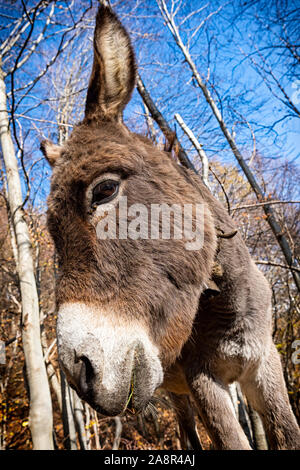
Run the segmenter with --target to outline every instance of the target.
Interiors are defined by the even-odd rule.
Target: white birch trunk
[[[9,127],[6,97],[6,88],[1,67],[0,68],[0,136],[6,175],[9,205],[17,249],[17,271],[20,284],[22,311],[22,337],[30,395],[30,403],[29,422],[33,443],[33,449],[37,450],[48,449],[53,449],[52,426],[52,405],[47,375],[42,352],[40,333],[39,311],[38,298],[35,279],[29,232],[21,207],[23,201],[21,189],[21,184],[17,161]]]
[[[183,120],[180,114],[176,113],[174,116],[176,120],[191,142],[197,151],[201,161],[202,165],[202,179],[205,185],[210,189],[209,182],[208,178],[209,166],[208,158],[201,144],[200,144],[191,130],[186,124]]]

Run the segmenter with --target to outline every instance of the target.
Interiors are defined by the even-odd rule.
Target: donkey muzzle
[[[158,350],[151,340],[145,328],[137,323],[127,322],[115,313],[109,312],[109,315],[101,309],[92,307],[81,303],[69,303],[61,306],[58,313],[57,330],[58,350],[60,363],[70,384],[77,392],[80,397],[86,401],[102,415],[113,416],[123,413],[129,404],[134,411],[138,412],[145,408],[157,387],[162,383],[163,377],[162,367],[158,355]]]

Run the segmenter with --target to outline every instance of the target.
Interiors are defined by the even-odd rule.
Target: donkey
[[[122,121],[122,113],[131,96],[136,81],[136,66],[133,49],[128,34],[116,16],[108,7],[100,6],[97,14],[94,38],[94,59],[87,95],[84,120],[76,125],[69,139],[61,147],[45,140],[40,147],[53,169],[47,216],[48,225],[58,256],[60,271],[56,284],[56,299],[58,311],[57,332],[59,359],[71,387],[99,413],[109,416],[121,415],[128,408],[137,413],[147,409],[157,388],[162,387],[169,392],[176,408],[181,428],[194,448],[200,448],[189,403],[190,396],[216,449],[251,449],[248,441],[234,413],[228,389],[230,383],[238,381],[249,402],[261,416],[271,449],[300,449],[299,428],[290,406],[279,355],[272,341],[271,330],[271,297],[268,283],[251,258],[240,234],[227,238],[218,238],[218,233],[235,233],[236,229],[231,217],[196,175],[176,162],[169,153],[154,147],[150,140],[129,130]],[[117,230],[125,222],[130,223],[133,219],[130,210],[120,218],[120,205],[125,196],[129,208],[137,203],[149,209],[153,204],[202,206],[203,243],[199,249],[187,250],[185,237],[166,239],[136,236],[99,237],[97,226],[107,217],[115,217]],[[196,223],[195,210],[191,222]],[[174,230],[174,216],[170,223]]]

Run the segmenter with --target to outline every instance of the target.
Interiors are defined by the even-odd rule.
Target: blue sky
[[[286,160],[298,163],[300,118],[290,117],[280,121],[286,115],[286,108],[271,92],[245,55],[269,46],[273,35],[280,30],[280,25],[273,27],[273,34],[252,19],[256,16],[263,17],[264,1],[242,3],[248,7],[241,10],[239,1],[229,2],[213,0],[207,3],[193,0],[188,2],[182,2],[176,18],[177,24],[202,5],[203,9],[183,23],[180,30],[185,43],[203,20],[204,25],[192,39],[190,51],[202,77],[209,75],[208,85],[230,129],[235,131],[237,142],[245,158],[250,157],[252,150],[252,140],[250,128],[254,131],[256,147],[259,153],[270,161],[269,166],[280,166]],[[174,114],[179,112],[203,145],[210,158],[236,165],[234,158],[201,92],[191,80],[191,73],[163,21],[155,0],[140,2],[136,9],[134,1],[116,2],[116,11],[130,32],[135,47],[140,73],[153,98],[171,125],[175,127]],[[71,52],[67,49],[26,97],[22,97],[22,90],[16,93],[17,100],[24,99],[17,111],[19,122],[27,138],[24,144],[27,170],[35,163],[33,170],[32,193],[37,204],[44,203],[49,187],[50,170],[38,151],[39,141],[43,136],[51,137],[55,141],[57,137],[57,125],[51,124],[58,118],[51,106],[59,93],[50,83],[58,72],[63,84],[67,80],[72,64],[85,64],[76,90],[83,90],[78,95],[78,103],[70,119],[71,125],[81,117],[79,104],[83,105],[92,59],[91,41],[93,30],[94,12],[86,14],[85,28]],[[59,9],[55,17],[60,25],[50,25],[47,32],[48,39],[40,45],[25,66],[15,73],[15,88],[25,85],[43,68],[58,46],[66,27],[82,16],[84,2],[75,2],[75,6],[68,16],[59,17]],[[296,91],[291,86],[299,74],[295,69],[293,77],[289,75],[288,60],[278,59],[276,52],[269,49],[266,56],[273,72],[290,96]],[[145,127],[141,100],[136,91],[125,113],[125,119],[131,128],[143,131]],[[11,20],[6,16],[18,17],[21,4],[18,0],[10,9],[5,1],[0,7],[2,27]],[[31,39],[37,38],[44,25],[45,15],[49,13],[51,4],[39,18]],[[190,151],[190,146],[177,124],[176,128],[186,149]],[[12,65],[19,50],[17,46],[10,61]],[[287,3],[290,9],[298,3],[292,1]],[[11,87],[10,77],[7,77],[7,90]],[[66,2],[57,2],[58,6],[66,7]],[[73,35],[72,31],[63,38],[67,40]],[[1,35],[5,39],[6,30],[2,28]],[[259,62],[259,55],[250,56]],[[278,120],[274,130],[269,129]],[[210,13],[212,19],[204,21]],[[7,71],[9,61],[3,66]],[[40,124],[39,119],[49,121]],[[27,2],[28,7],[36,2]]]

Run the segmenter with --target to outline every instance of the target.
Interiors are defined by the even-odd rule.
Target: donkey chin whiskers
[[[158,417],[159,411],[157,408],[157,405],[160,405],[165,408],[170,408],[170,403],[165,399],[160,397],[154,396],[152,396],[147,404],[143,409],[142,411],[142,415],[143,417],[147,417],[150,415],[154,416],[156,418]]]

